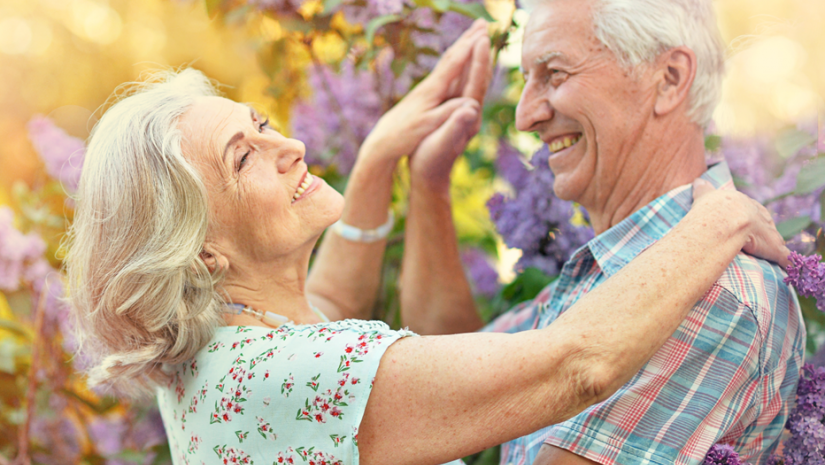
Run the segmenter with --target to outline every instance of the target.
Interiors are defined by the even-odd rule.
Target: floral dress
[[[358,430],[380,360],[385,350],[397,339],[415,334],[404,330],[395,332],[382,322],[355,320],[347,320],[311,325],[285,324],[277,328],[231,326],[218,328],[215,336],[191,361],[167,368],[172,377],[168,385],[158,390],[158,400],[175,465],[227,464],[246,465],[258,464],[355,465],[359,463]]]

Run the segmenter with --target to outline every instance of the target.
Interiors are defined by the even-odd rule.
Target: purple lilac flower
[[[703,463],[705,465],[749,465],[746,461],[744,463],[731,445],[715,444],[708,453]]]
[[[35,291],[51,268],[44,257],[46,246],[45,242],[35,233],[24,234],[15,228],[13,223],[14,217],[12,210],[8,207],[0,207],[0,290],[12,292],[18,289],[22,282],[35,285]]]
[[[382,103],[375,84],[375,76],[369,71],[356,70],[351,61],[345,61],[341,66],[341,72],[337,74],[327,66],[318,65],[312,68],[310,76],[310,83],[315,92],[310,100],[298,104],[293,108],[292,127],[294,136],[305,143],[307,148],[307,162],[311,164],[336,165],[340,174],[348,174],[354,164],[360,146],[383,112]]]
[[[289,16],[295,15],[303,3],[303,0],[249,0],[248,3],[252,6],[256,7],[261,10],[265,10],[277,14]]]
[[[783,452],[785,465],[825,465],[825,368],[821,367],[817,368],[807,363],[803,368],[797,391],[797,405],[791,413],[787,423],[791,436],[784,444]]]
[[[515,198],[507,198],[500,194],[494,195],[487,204],[492,219],[507,246],[522,249],[522,256],[516,265],[517,269],[535,267],[548,274],[557,274],[563,264],[574,251],[593,238],[593,232],[591,228],[583,226],[573,226],[570,221],[574,214],[574,208],[571,202],[563,201],[554,196],[553,191],[554,176],[546,162],[549,154],[546,146],[532,157],[534,169],[530,172],[524,166],[521,174],[514,164],[507,168],[507,176],[522,186],[516,189]],[[512,156],[505,148],[505,158]]]
[[[79,180],[85,152],[85,146],[83,141],[67,134],[49,119],[41,115],[37,115],[30,120],[27,126],[29,137],[40,157],[45,164],[46,170],[51,177],[60,181],[68,191],[72,192],[76,191]]]
[[[115,455],[121,452],[123,448],[123,439],[127,429],[127,425],[119,418],[105,419],[107,418],[97,418],[88,425],[88,430],[90,437],[98,453],[103,456],[110,456]]]
[[[499,277],[498,273],[490,263],[486,254],[478,248],[468,248],[462,252],[461,257],[467,275],[471,284],[474,294],[481,295],[488,298],[492,298],[496,293],[500,286],[498,281]]]
[[[383,16],[403,13],[404,5],[412,6],[411,2],[403,0],[367,0],[365,6],[356,5],[353,0],[346,0],[340,7],[349,23],[356,24],[365,25],[374,19]]]

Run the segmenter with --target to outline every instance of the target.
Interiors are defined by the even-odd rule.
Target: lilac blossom
[[[508,247],[522,249],[522,256],[515,267],[520,270],[529,267],[535,267],[550,275],[557,274],[563,264],[574,251],[593,238],[593,230],[586,226],[575,226],[570,223],[575,211],[572,203],[558,199],[553,193],[554,176],[546,161],[549,154],[546,146],[532,157],[533,170],[529,171],[526,167],[521,167],[522,173],[512,159],[513,154],[508,154],[505,146],[503,163],[510,163],[505,171],[507,178],[515,181],[518,186],[514,198],[508,198],[501,194],[496,194],[489,200],[487,205],[492,219]]]
[[[382,16],[393,15],[398,15],[403,12],[405,6],[412,6],[412,2],[404,0],[368,0],[364,6],[356,5],[354,1],[350,0],[345,0],[340,8],[343,12],[347,21],[354,24],[359,24],[364,26],[374,19]]]
[[[731,445],[715,444],[708,453],[702,465],[749,465],[748,462],[743,462],[738,453],[737,453]]]
[[[287,16],[294,16],[303,3],[303,0],[249,0],[249,4],[261,10],[265,10],[274,13]]]
[[[821,263],[822,257],[817,254],[809,256],[805,256],[793,251],[789,257],[790,263],[786,270],[788,275],[784,280],[785,283],[793,285],[799,294],[806,297],[813,297],[817,299],[817,308],[821,311],[825,311],[825,263]]]
[[[37,291],[46,275],[51,269],[44,257],[46,249],[46,243],[35,233],[24,234],[14,227],[14,215],[10,207],[0,207],[0,290],[12,292],[17,290],[22,283],[33,285]]]
[[[461,258],[467,275],[474,293],[491,299],[499,289],[499,274],[491,264],[486,254],[478,248],[469,248],[461,252]]]
[[[121,418],[96,418],[88,425],[87,429],[91,439],[98,453],[102,456],[111,456],[116,455],[122,451],[123,447],[123,440],[128,427]]]
[[[356,69],[351,61],[347,60],[342,64],[340,73],[336,73],[328,66],[316,65],[311,69],[310,84],[314,91],[312,98],[296,105],[293,110],[292,127],[294,137],[305,142],[307,149],[307,163],[326,166],[336,165],[339,173],[348,174],[353,166],[360,146],[383,112],[382,102],[376,88],[375,77],[370,71]]]
[[[784,444],[783,452],[785,465],[825,465],[825,367],[816,368],[812,365],[808,364],[803,366],[802,373],[797,390],[797,404],[787,420],[787,426],[792,436]]]
[[[79,181],[85,150],[84,142],[77,138],[70,136],[64,131],[58,127],[48,118],[38,114],[30,120],[27,126],[29,137],[38,154],[43,161],[47,172],[51,177],[61,182],[69,192],[75,192]]]

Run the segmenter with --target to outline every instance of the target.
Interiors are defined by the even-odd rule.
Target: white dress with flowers
[[[286,324],[276,329],[232,326],[219,328],[213,340],[188,363],[169,368],[172,378],[168,386],[159,389],[158,400],[175,465],[228,464],[258,464],[355,465],[359,463],[358,430],[380,360],[385,350],[396,340],[414,334],[407,331],[394,331],[382,322],[355,320],[309,325]]]

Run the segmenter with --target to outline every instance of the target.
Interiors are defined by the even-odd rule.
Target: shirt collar
[[[583,249],[588,249],[605,275],[609,278],[647,248],[660,239],[676,225],[687,213],[693,202],[691,185],[687,184],[676,188],[658,198],[632,214],[627,218],[591,240],[573,256],[574,259],[582,257]],[[710,182],[716,189],[734,189],[733,181],[727,162],[720,162],[707,170],[701,177]]]

